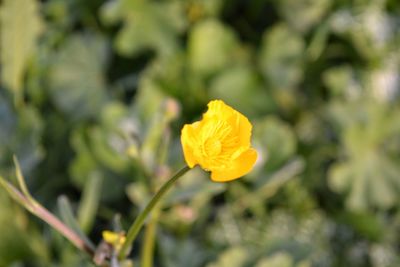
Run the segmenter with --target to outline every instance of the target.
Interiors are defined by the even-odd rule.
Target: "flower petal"
[[[246,146],[246,147],[250,146],[250,140],[252,128],[252,126],[249,120],[242,114],[236,111],[235,113],[236,113],[234,118],[235,122],[232,122],[236,128],[238,132],[239,142],[240,146]]]
[[[234,109],[227,105],[221,100],[213,100],[208,103],[208,108],[207,112],[203,114],[203,118],[205,119],[210,118],[215,116],[219,118],[218,119],[226,121],[234,115],[235,111]]]
[[[250,172],[254,165],[256,161],[257,157],[257,152],[255,149],[251,148],[244,152],[231,163],[231,168],[226,169],[212,170],[211,177],[212,180],[218,182],[225,182],[233,180],[238,178]]]
[[[227,105],[221,100],[213,100],[208,103],[208,111],[203,115],[205,120],[214,116],[221,120],[227,121],[230,125],[234,127],[238,133],[239,141],[239,146],[250,146],[250,141],[252,126],[249,120],[242,114],[231,107]]]
[[[196,122],[192,124],[185,124],[181,132],[181,141],[185,160],[189,167],[192,168],[197,164],[197,162],[196,158],[193,153],[193,149],[196,145],[196,142],[195,131],[199,123],[200,122]]]

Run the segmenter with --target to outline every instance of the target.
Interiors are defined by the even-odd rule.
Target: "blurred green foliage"
[[[341,267],[400,267],[400,75],[400,2],[393,0],[260,0],[254,1],[232,0],[91,0],[87,1],[37,0],[2,0],[0,7],[0,175],[14,180],[12,155],[16,153],[33,195],[45,206],[75,227],[79,226],[96,244],[101,240],[101,230],[113,228],[115,215],[120,213],[122,226],[125,230],[164,180],[184,163],[179,138],[182,125],[198,119],[210,99],[222,99],[249,117],[253,124],[253,143],[260,156],[252,174],[228,184],[213,184],[203,170],[196,169],[188,173],[165,199],[163,205],[149,221],[157,230],[152,242],[150,231],[141,233],[132,253],[135,266],[141,266],[144,246],[154,243],[154,267],[249,267]],[[0,189],[0,266],[92,266],[89,260],[49,227],[23,210]]]

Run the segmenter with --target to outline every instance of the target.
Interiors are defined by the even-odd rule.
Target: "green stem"
[[[152,267],[153,265],[153,257],[155,242],[156,231],[157,227],[160,210],[159,207],[155,208],[150,218],[150,220],[146,227],[144,235],[144,242],[142,250],[141,261],[141,266],[144,267]]]
[[[187,172],[190,169],[187,165],[180,170],[165,183],[151,200],[145,208],[139,215],[135,220],[129,229],[126,238],[126,240],[121,249],[118,256],[119,260],[123,260],[126,256],[128,249],[133,242],[144,223],[147,216],[158,202],[160,199],[177,180]]]
[[[87,243],[71,229],[62,222],[44,207],[35,201],[31,202],[29,198],[27,197],[12,185],[6,181],[0,176],[0,185],[4,187],[8,192],[13,199],[14,199],[24,207],[30,212],[41,219],[47,223],[51,226],[67,239],[80,250],[85,252],[92,258],[94,254],[93,248]]]

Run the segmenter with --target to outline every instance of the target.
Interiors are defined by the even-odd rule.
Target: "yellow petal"
[[[239,143],[240,146],[250,146],[250,140],[252,128],[252,126],[248,119],[245,116],[238,112],[234,112],[236,113],[234,117],[230,119],[230,123],[232,123],[237,130],[238,131]]]
[[[250,172],[254,165],[256,161],[257,157],[257,153],[255,149],[250,148],[235,159],[229,167],[231,168],[224,169],[212,170],[211,177],[212,180],[218,182],[225,182],[233,180],[238,178]]]
[[[232,117],[235,111],[234,109],[227,105],[221,100],[213,100],[208,103],[208,108],[207,112],[203,114],[203,119],[206,119],[211,117],[216,116],[220,119],[225,121]]]
[[[218,117],[218,119],[226,121],[233,127],[235,128],[238,133],[239,141],[239,146],[250,146],[250,141],[252,126],[248,119],[242,114],[223,102],[222,100],[213,100],[208,103],[208,111],[204,115],[204,121],[214,116]]]
[[[194,146],[196,146],[196,141],[195,132],[198,127],[199,122],[196,122],[192,124],[185,124],[181,132],[181,141],[185,160],[189,167],[192,168],[197,164],[197,161],[193,153]]]
[[[108,243],[114,246],[116,250],[119,250],[120,248],[124,243],[126,239],[126,238],[123,233],[119,233],[111,231],[106,230],[102,232],[103,239]]]

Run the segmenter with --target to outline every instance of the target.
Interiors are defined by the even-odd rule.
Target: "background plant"
[[[190,172],[166,198],[161,209],[149,220],[147,230],[140,234],[132,255],[136,265],[151,266],[148,255],[154,254],[154,266],[231,266],[360,266],[382,267],[399,266],[400,126],[399,93],[400,4],[393,0],[322,0],[279,0],[241,1],[206,0],[168,1],[118,0],[112,1],[2,0],[0,8],[0,51],[1,73],[0,98],[0,174],[11,179],[14,175],[12,155],[17,155],[32,195],[47,208],[62,217],[63,195],[67,198],[81,228],[96,242],[100,241],[102,229],[112,229],[114,214],[121,214],[121,224],[125,230],[162,182],[183,163],[179,138],[181,126],[200,117],[210,99],[220,98],[250,118],[253,123],[253,142],[260,155],[256,169],[246,177],[231,184],[214,184],[201,172]],[[0,190],[0,266],[91,266],[87,259],[58,234],[23,210]]]

